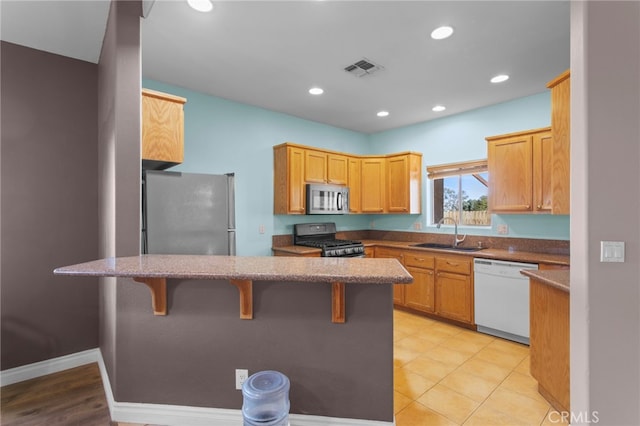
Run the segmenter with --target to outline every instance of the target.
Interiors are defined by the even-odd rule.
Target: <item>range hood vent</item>
[[[362,59],[344,68],[345,71],[348,72],[357,77],[361,77],[369,75],[377,71],[384,69],[381,65],[376,64],[366,58]]]

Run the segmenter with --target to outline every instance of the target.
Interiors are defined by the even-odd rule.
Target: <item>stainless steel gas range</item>
[[[336,239],[336,223],[328,222],[326,223],[307,223],[294,225],[294,244],[303,246],[321,248],[321,257],[364,257],[364,245],[359,241],[340,239]]]

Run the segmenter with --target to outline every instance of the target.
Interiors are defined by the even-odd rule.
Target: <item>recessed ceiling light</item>
[[[209,0],[187,0],[187,3],[194,9],[201,12],[208,12],[212,10],[213,9],[213,5],[211,1]]]
[[[505,74],[500,74],[502,75],[497,75],[490,80],[493,83],[500,83],[505,81],[509,79],[509,76]]]
[[[432,108],[432,111],[437,112],[441,112],[447,109],[446,108],[446,107],[442,105],[437,105]]]
[[[319,95],[323,94],[324,90],[322,88],[316,87],[312,87],[314,88],[309,89],[309,93],[313,95]]]
[[[389,112],[387,111],[379,111],[377,114],[378,117],[387,117],[389,114]]]
[[[449,37],[453,34],[454,31],[452,27],[448,26],[442,26],[432,31],[431,36],[433,39],[440,40],[445,39]]]

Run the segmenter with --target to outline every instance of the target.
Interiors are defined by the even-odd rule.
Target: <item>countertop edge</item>
[[[344,258],[300,257],[296,258],[271,256],[258,257],[189,255],[143,255],[137,256],[106,258],[57,268],[52,272],[56,275],[99,277],[142,278],[191,279],[309,282],[327,283],[338,282],[348,284],[409,284],[413,282],[413,278],[396,259],[391,259],[383,265],[364,258]]]
[[[521,273],[542,283],[550,286],[567,293],[570,293],[570,270],[522,270]]]

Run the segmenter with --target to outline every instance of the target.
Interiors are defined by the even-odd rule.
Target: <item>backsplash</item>
[[[476,247],[480,242],[486,248],[549,254],[570,255],[570,242],[566,240],[515,238],[468,235],[461,246]],[[359,240],[380,240],[410,242],[430,242],[446,244],[453,242],[453,234],[396,231],[372,230],[359,230],[357,231],[341,231],[336,234],[337,238]],[[272,247],[278,247],[293,245],[292,234],[287,235],[273,235],[272,240]]]

